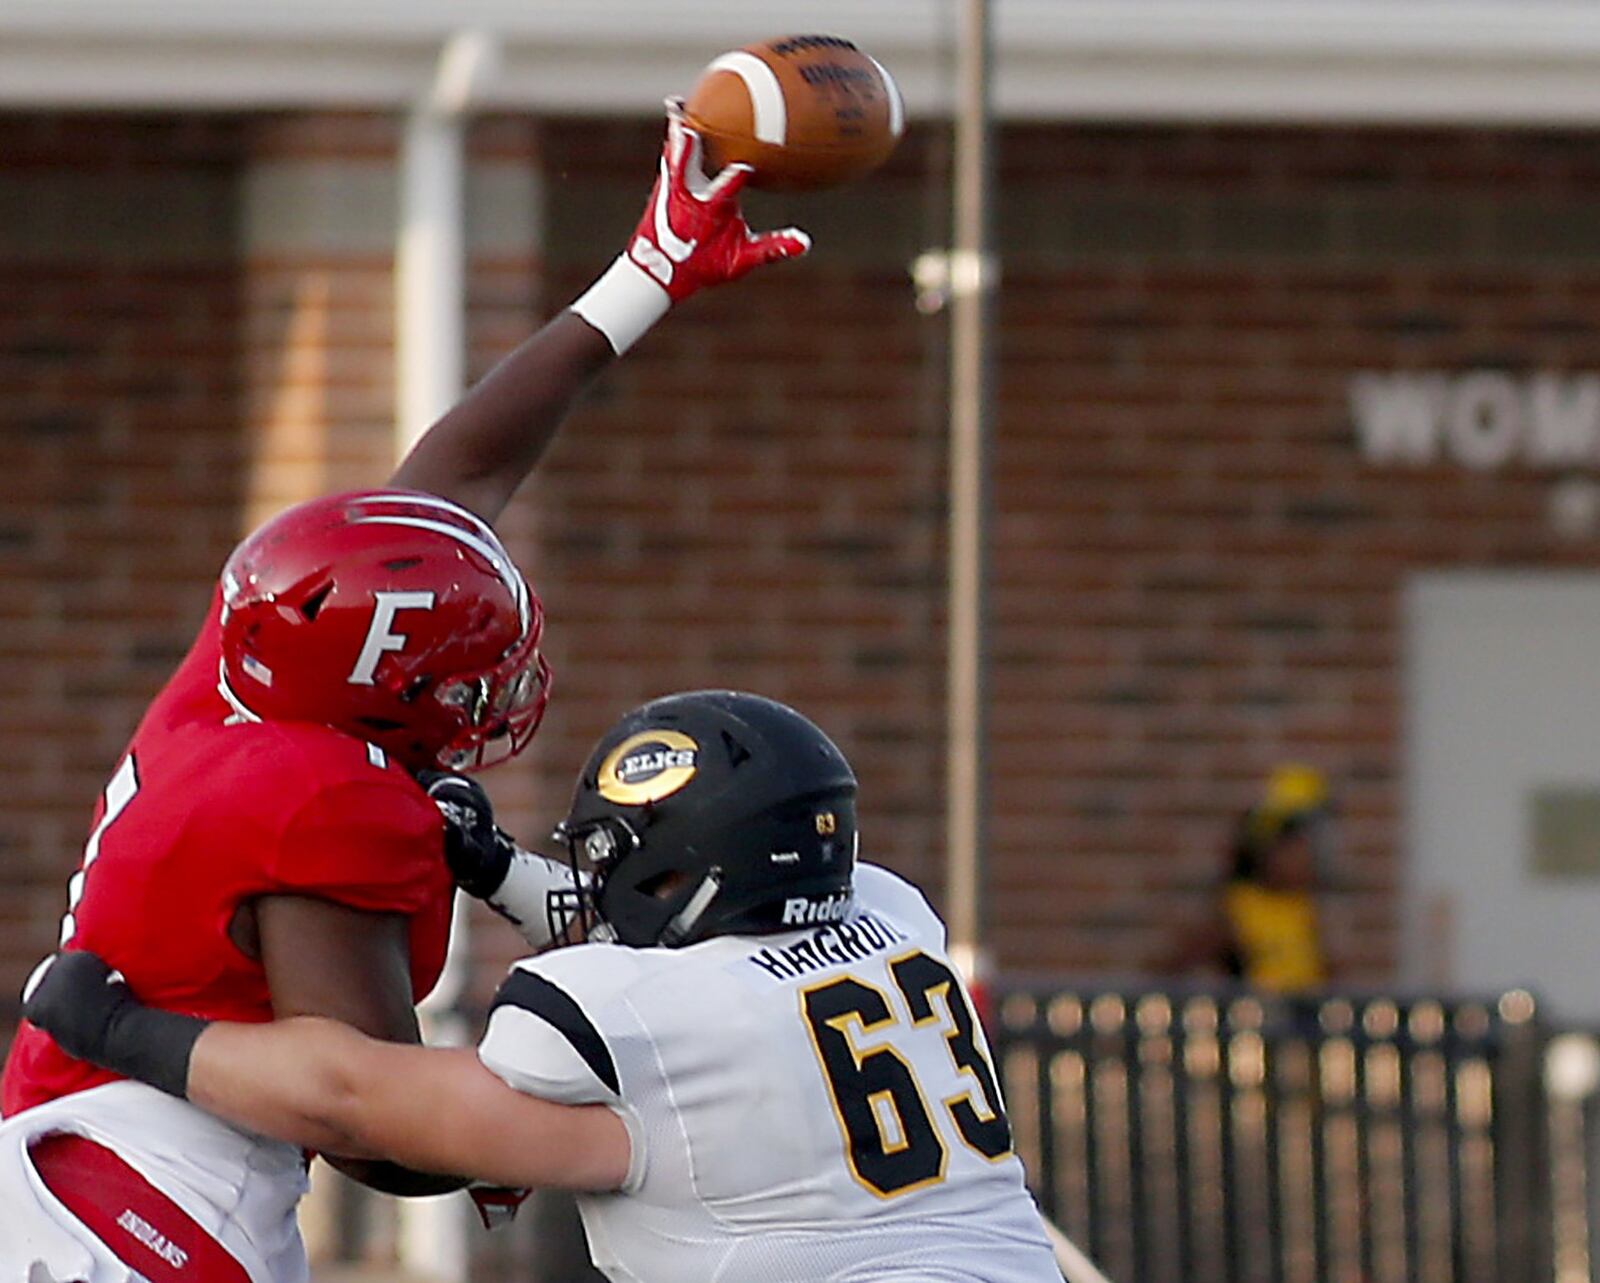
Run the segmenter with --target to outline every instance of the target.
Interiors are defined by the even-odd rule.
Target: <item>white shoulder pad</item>
[[[614,1045],[616,1031],[607,1029],[607,1015],[613,999],[632,979],[636,971],[628,950],[606,945],[578,945],[516,963],[498,991],[478,1053],[481,1063],[514,1089],[560,1103],[617,1103],[622,1095]]]
[[[946,926],[917,887],[884,867],[860,861],[854,873],[855,902],[859,908],[879,912],[910,929],[915,935],[931,939],[938,949],[944,949],[946,938]]]

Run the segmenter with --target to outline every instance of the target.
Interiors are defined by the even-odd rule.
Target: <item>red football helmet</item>
[[[299,504],[269,521],[236,548],[222,572],[222,694],[244,714],[264,719],[320,722],[377,745],[409,769],[472,770],[514,756],[529,742],[549,701],[550,669],[539,651],[543,609],[490,526],[463,508],[432,494],[395,490],[339,494]]]

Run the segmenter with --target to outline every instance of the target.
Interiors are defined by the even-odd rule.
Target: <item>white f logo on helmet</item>
[[[431,591],[376,591],[374,615],[361,652],[347,681],[351,684],[374,686],[376,667],[384,652],[397,652],[403,649],[407,640],[406,634],[391,631],[397,611],[404,609],[432,609],[436,595]]]

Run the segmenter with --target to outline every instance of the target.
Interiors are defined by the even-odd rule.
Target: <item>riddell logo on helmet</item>
[[[679,791],[693,779],[697,771],[698,743],[679,731],[662,729],[642,732],[629,737],[613,748],[599,767],[597,787],[602,797],[620,805],[643,805],[659,801]]]
[[[841,892],[819,899],[795,897],[785,899],[782,919],[783,925],[807,925],[840,921],[847,915],[851,899],[850,892]]]

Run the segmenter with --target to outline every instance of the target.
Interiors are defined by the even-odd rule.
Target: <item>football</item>
[[[904,130],[904,107],[897,87],[886,68],[845,38],[826,35],[792,35],[754,44],[716,57],[701,74],[684,105],[688,123],[702,136],[708,174],[730,163],[743,162],[753,166],[750,186],[778,190],[812,190],[835,186],[859,178],[881,165],[894,149]]]

